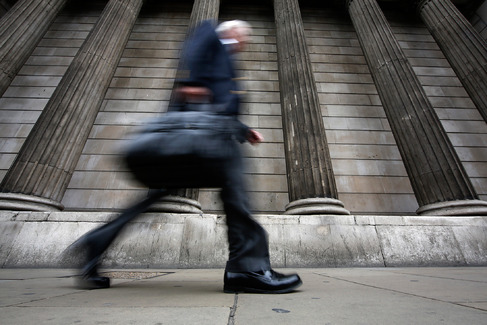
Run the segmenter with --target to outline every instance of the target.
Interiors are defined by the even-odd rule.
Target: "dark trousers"
[[[223,171],[224,175],[224,184],[222,188],[221,195],[225,211],[228,231],[229,253],[229,259],[226,265],[226,270],[232,272],[262,271],[270,269],[270,265],[267,235],[264,229],[253,218],[249,209],[248,201],[243,176],[243,164],[241,156],[238,152],[226,165]]]
[[[229,258],[226,265],[226,270],[232,272],[241,272],[258,271],[270,269],[270,265],[267,236],[265,230],[253,219],[249,207],[243,177],[243,162],[238,150],[236,150],[237,154],[225,163],[221,173],[224,178],[221,194],[227,221],[229,249]],[[87,234],[84,238],[89,247],[88,262],[85,266],[85,273],[95,270],[101,256],[128,222],[132,220],[169,192],[163,189],[149,191],[149,195],[145,198],[122,212],[117,218]]]

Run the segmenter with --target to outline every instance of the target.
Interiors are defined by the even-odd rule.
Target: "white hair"
[[[216,27],[216,30],[217,34],[221,36],[223,34],[232,29],[237,28],[244,30],[247,35],[251,35],[251,30],[252,28],[250,24],[244,21],[240,20],[233,20],[229,21],[226,21],[220,24]]]

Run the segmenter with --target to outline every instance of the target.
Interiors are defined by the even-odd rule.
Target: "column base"
[[[60,203],[52,200],[36,196],[17,193],[0,193],[0,210],[28,211],[38,211],[43,212],[56,211],[60,211],[64,210],[64,206]]]
[[[417,215],[445,216],[478,216],[487,215],[487,202],[480,200],[458,200],[456,201],[449,201],[441,202],[430,204],[423,206],[416,210]]]
[[[329,198],[310,198],[308,199],[302,199],[294,201],[290,203],[286,206],[286,210],[283,214],[292,215],[310,215],[315,214],[338,215],[348,215],[351,213],[344,208],[344,204],[340,200]]]
[[[151,206],[147,211],[154,212],[160,212],[183,213],[193,213],[200,214],[204,212],[201,209],[201,205],[198,201],[191,199],[183,197],[177,196],[166,196],[159,201]]]

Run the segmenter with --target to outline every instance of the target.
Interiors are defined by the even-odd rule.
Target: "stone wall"
[[[470,19],[473,25],[479,32],[483,37],[483,38],[487,40],[487,3],[485,0],[483,3],[478,9],[471,19]]]
[[[339,9],[316,8],[303,3],[302,12],[307,44],[310,53],[340,199],[352,214],[371,214],[398,215],[413,214],[418,206],[352,24],[346,12]],[[137,21],[97,118],[62,202],[68,211],[110,211],[123,208],[136,197],[145,195],[146,190],[132,180],[117,156],[137,126],[165,110],[175,74],[179,50],[184,39],[190,15],[192,1],[165,2],[148,2]],[[254,2],[251,6],[225,0],[220,11],[221,19],[245,19],[254,26],[253,44],[239,58],[238,63],[243,87],[247,92],[242,110],[242,120],[265,135],[266,142],[256,147],[243,145],[250,196],[255,212],[265,214],[281,214],[288,200],[276,53],[275,25],[271,2]],[[0,180],[5,175],[29,132],[79,48],[88,35],[104,7],[106,1],[87,1],[78,7],[75,2],[63,10],[6,92],[0,99]],[[389,22],[443,124],[481,199],[487,200],[487,127],[425,26],[412,14],[407,15],[386,11]],[[201,189],[199,197],[204,212],[219,214],[222,210],[217,190]]]
[[[487,129],[485,122],[443,54],[426,28],[420,21],[408,20],[396,12],[388,15],[395,33],[407,57],[419,79],[442,124],[478,194],[482,200],[487,200],[487,163],[486,159]]]
[[[271,260],[273,267],[362,267],[487,265],[487,219],[480,217],[367,216],[302,216],[258,215],[257,219],[269,233]],[[223,268],[228,255],[224,217],[217,215],[197,215],[159,214],[147,213],[128,225],[126,231],[119,236],[107,252],[102,264],[107,267],[128,268]],[[111,213],[45,212],[0,212],[0,267],[75,267],[78,261],[76,256],[63,252],[71,243],[84,233],[113,217]]]
[[[123,207],[136,196],[146,194],[146,190],[130,179],[130,175],[119,158],[119,154],[128,140],[141,124],[157,116],[166,110],[176,72],[180,50],[185,37],[191,11],[190,3],[179,5],[172,3],[143,9],[136,22],[117,68],[79,162],[62,202],[69,210],[87,210],[96,209],[109,210]]]
[[[12,7],[15,2],[16,1],[10,0],[0,0],[0,17],[1,17],[8,12],[8,10]]]
[[[411,213],[418,207],[403,164],[366,62],[351,21],[346,12],[312,8],[305,8],[302,13],[307,35],[307,41],[320,97],[320,101],[340,199],[352,213],[384,212]]]

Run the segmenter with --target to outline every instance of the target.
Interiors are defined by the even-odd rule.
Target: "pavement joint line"
[[[442,276],[426,275],[413,273],[401,272],[393,272],[399,274],[415,276],[422,277],[433,278],[449,280],[462,281],[466,282],[481,283],[487,283],[487,281],[474,280],[457,278],[447,277]]]
[[[35,299],[28,301],[26,301],[10,305],[1,306],[0,308],[12,307],[25,308],[40,308],[42,307],[30,306],[25,306],[25,304],[29,304],[34,302],[46,300],[73,295],[78,294],[85,292],[90,290],[79,289],[75,289],[78,291],[75,291],[63,294],[52,296]]]
[[[374,226],[373,228],[376,234],[378,239],[379,239],[379,246],[380,252],[382,259],[382,263],[384,267],[387,267],[387,259],[384,253],[383,241],[381,237],[380,233],[378,230],[377,226]],[[354,218],[356,219],[356,215]]]
[[[472,306],[466,305],[465,305],[462,303],[452,303],[459,306],[468,308],[481,311],[487,313],[487,310],[480,308]]]
[[[398,290],[380,287],[363,283],[358,282],[337,277],[327,275],[318,273],[314,273],[317,274],[317,275],[336,280],[368,287],[380,290],[388,291],[401,294],[429,300],[444,303],[450,304],[477,310],[487,313],[487,310],[480,308],[463,304],[458,302],[452,302],[443,300],[436,298],[423,296],[419,295]]]
[[[92,289],[80,289],[73,285],[73,289],[77,291],[75,291],[63,294],[46,297],[35,299],[14,304],[10,305],[0,306],[0,308],[10,307],[27,308],[31,308],[34,306],[22,306],[28,304],[39,301],[62,297],[79,294],[84,292],[93,291]],[[53,279],[70,278],[74,278],[78,275],[69,275],[67,276],[62,276],[42,277],[38,277],[22,279],[13,279],[9,281],[23,281],[28,280],[45,279],[49,278]],[[128,283],[135,282],[139,280],[146,280],[144,279],[116,279],[124,281],[122,283]]]
[[[17,278],[13,278],[1,277],[0,280],[9,281],[24,281],[28,280],[47,279],[54,279],[71,278],[79,276],[77,274],[73,274],[74,275],[51,276],[45,276],[33,277]]]
[[[230,309],[229,317],[227,325],[234,325],[235,323],[235,316],[237,308],[238,302],[238,293],[235,293],[234,299],[234,303],[232,307]]]

